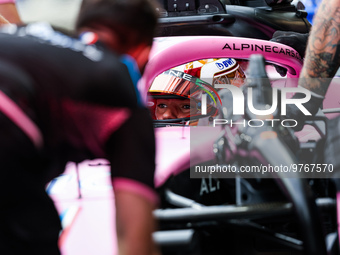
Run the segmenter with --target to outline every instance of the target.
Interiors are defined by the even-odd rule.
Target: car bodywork
[[[85,161],[78,165],[71,163],[67,166],[65,173],[50,184],[47,190],[54,200],[63,220],[64,226],[60,243],[63,254],[115,254],[116,248],[114,225],[114,198],[110,181],[109,166],[105,160],[100,159],[93,161]],[[230,57],[247,60],[254,53],[260,53],[264,55],[268,63],[278,65],[287,68],[289,77],[293,82],[288,82],[282,79],[270,65],[267,69],[274,80],[273,86],[281,87],[297,85],[296,81],[302,65],[302,61],[294,50],[286,46],[262,40],[215,36],[203,37],[186,37],[157,38],[144,76],[139,84],[139,88],[146,103],[148,88],[155,77],[167,69],[198,59]],[[178,208],[188,206],[188,200],[192,209],[205,203],[208,206],[236,203],[234,190],[229,193],[230,183],[227,185],[228,189],[217,189],[218,181],[205,179],[208,192],[201,197],[202,180],[198,179],[192,183],[187,173],[191,162],[194,158],[208,160],[214,160],[216,156],[211,148],[218,137],[215,132],[201,140],[200,148],[205,148],[195,151],[191,151],[190,140],[191,127],[186,126],[181,127],[173,127],[155,128],[157,148],[155,183],[159,190],[162,197],[167,196],[161,210],[166,210],[169,205],[173,208],[170,201],[174,201]],[[242,206],[237,205],[232,209],[247,210],[256,215],[282,215],[274,212],[291,212],[291,204],[287,203],[282,207],[268,210],[256,210],[251,206],[257,203],[266,201],[266,195],[273,191],[270,184],[269,191],[245,189],[248,193],[248,203],[242,202]],[[181,236],[182,241],[178,244],[178,238],[170,239],[168,229],[155,233],[155,239],[163,246],[172,242],[175,247],[181,247],[183,252],[187,252],[185,247],[191,247],[195,234],[190,227],[181,232],[175,233],[177,237]],[[318,133],[313,129],[298,132],[301,142],[319,139]],[[325,106],[338,107],[337,96],[334,92],[335,81],[326,97]],[[168,211],[157,211],[156,214],[162,222]],[[181,199],[186,198],[185,202],[178,204],[178,198],[168,200],[171,195],[179,195]],[[334,199],[326,205],[334,209]],[[166,188],[171,188],[173,193],[165,193]],[[253,187],[248,183],[242,183],[243,187]],[[301,246],[284,241],[296,248]],[[166,229],[171,220],[165,220]],[[224,234],[215,228],[214,228],[215,233]],[[250,215],[244,215],[245,220]],[[169,219],[174,216],[170,213]],[[196,249],[193,254],[198,254]],[[245,228],[251,227],[245,224]],[[247,243],[246,248],[250,249]]]

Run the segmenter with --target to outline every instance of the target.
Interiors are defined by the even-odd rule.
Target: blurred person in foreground
[[[148,255],[157,252],[151,237],[155,224],[152,212],[157,202],[157,196],[154,190],[155,147],[152,121],[146,108],[140,101],[136,84],[148,59],[157,22],[156,4],[150,0],[97,0],[83,2],[77,24],[77,31],[80,37],[72,38],[54,30],[48,23],[34,23],[19,27],[13,25],[3,26],[0,35],[0,153],[1,170],[0,193],[2,205],[0,212],[0,249],[2,254],[20,254],[50,255],[59,254],[58,239],[61,226],[58,214],[52,201],[45,191],[46,184],[64,171],[65,164],[70,161],[77,162],[93,158],[105,158],[110,161],[112,183],[115,194],[117,230],[119,254]]]

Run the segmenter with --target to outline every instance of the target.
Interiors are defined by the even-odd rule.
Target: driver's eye
[[[189,104],[187,105],[183,105],[182,108],[185,109],[191,109],[191,105]]]
[[[158,104],[157,107],[162,108],[166,108],[168,106],[165,104]]]

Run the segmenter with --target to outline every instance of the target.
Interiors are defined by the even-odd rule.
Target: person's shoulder
[[[97,63],[102,61],[106,57],[105,50],[95,45],[89,45],[83,42],[75,35],[54,28],[49,23],[39,22],[37,23],[31,23],[24,26],[9,25],[5,26],[0,29],[0,45],[13,45],[13,48],[17,48],[23,54],[32,57],[30,53],[36,53],[38,52],[47,54],[49,58],[53,58],[55,61],[68,59],[71,62],[76,61],[92,63]],[[44,58],[44,54],[40,54],[40,58]]]
[[[23,45],[29,47],[33,47],[35,46],[40,47],[45,44],[46,45],[54,45],[57,35],[60,42],[64,38],[69,37],[66,35],[60,36],[63,34],[54,30],[50,24],[43,22],[38,22],[36,23],[31,23],[23,25],[10,24],[4,25],[0,27],[0,40],[1,46],[5,46],[8,44],[12,45],[13,49],[20,47]]]
[[[30,37],[38,37],[43,38],[50,34],[54,31],[52,27],[47,23],[43,22],[38,22],[34,23],[31,23],[23,25],[11,24],[7,24],[0,27],[0,35],[6,37],[6,36],[11,37],[17,37],[21,38]]]

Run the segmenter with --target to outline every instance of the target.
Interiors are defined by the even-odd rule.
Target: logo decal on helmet
[[[221,63],[215,62],[217,63],[215,63],[217,67],[221,70],[225,69],[224,68],[224,65]]]
[[[236,63],[237,62],[233,59],[229,58],[225,60],[221,63],[222,62],[217,62],[215,63],[217,67],[221,70],[234,66]]]

